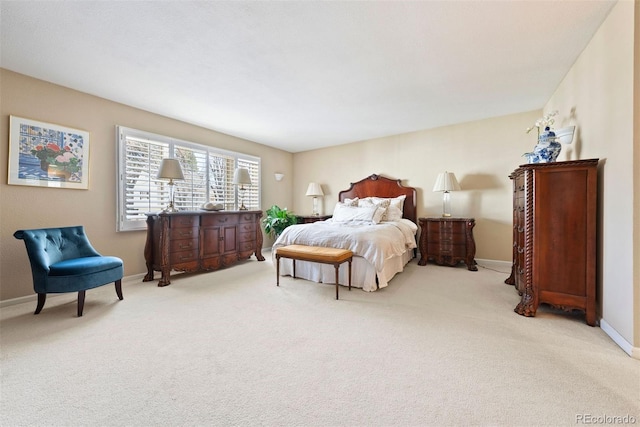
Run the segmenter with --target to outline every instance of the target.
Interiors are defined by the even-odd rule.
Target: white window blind
[[[183,170],[184,180],[174,180],[174,202],[177,209],[183,211],[198,210],[203,203],[210,201],[223,204],[225,210],[236,210],[239,203],[237,187],[233,184],[234,171],[238,167],[249,168],[252,184],[245,187],[244,204],[250,209],[260,210],[260,158],[204,145],[174,139],[134,129],[117,126],[118,145],[118,213],[117,230],[122,231],[146,229],[147,212],[158,212],[168,205],[170,196],[168,181],[156,177],[162,158],[171,157],[178,159]]]

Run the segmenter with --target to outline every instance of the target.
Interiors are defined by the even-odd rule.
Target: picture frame
[[[87,131],[10,115],[8,170],[8,184],[53,188],[74,189],[89,189],[89,161],[90,133]]]

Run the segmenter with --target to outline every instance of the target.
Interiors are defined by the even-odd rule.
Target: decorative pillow
[[[344,201],[342,203],[347,206],[358,206],[359,200],[359,198],[357,197],[353,199],[344,199]]]
[[[385,214],[383,217],[382,221],[397,221],[401,220],[403,216],[403,212],[398,208],[395,206],[391,205],[386,209]]]
[[[337,203],[334,209],[332,220],[335,222],[349,223],[358,222],[372,223],[376,224],[380,222],[385,210],[373,205],[360,207],[348,206],[342,203]]]
[[[358,202],[358,206],[362,207],[365,206],[377,206],[381,207],[385,209],[390,206],[390,199],[379,198],[375,197],[366,197],[368,198],[360,199]]]
[[[406,199],[406,195],[402,195],[394,198],[383,198],[373,197],[371,198],[373,202],[374,203],[378,203],[378,202],[383,200],[387,200],[390,202],[390,206],[394,206],[398,208],[402,212],[403,212],[403,208],[405,199]]]

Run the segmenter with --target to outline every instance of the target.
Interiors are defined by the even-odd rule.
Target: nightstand
[[[298,219],[298,223],[301,224],[313,223],[317,221],[323,221],[332,217],[332,215],[299,215],[297,217]]]
[[[433,260],[439,265],[455,266],[461,261],[465,262],[469,271],[477,271],[476,263],[474,258],[476,249],[473,234],[473,229],[475,225],[475,219],[471,218],[458,218],[444,217],[442,218],[419,218],[419,223],[421,228],[421,232],[419,246],[421,258],[418,264],[422,266],[426,265],[428,260]]]

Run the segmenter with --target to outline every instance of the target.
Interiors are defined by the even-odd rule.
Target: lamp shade
[[[162,179],[168,179],[172,180],[174,179],[183,180],[184,176],[179,162],[177,159],[171,158],[163,158],[160,167],[158,171],[157,178]]]
[[[433,189],[434,192],[442,192],[457,191],[462,190],[456,178],[454,173],[449,172],[445,172],[439,174]]]
[[[324,194],[320,184],[313,182],[309,184],[306,194],[306,196],[313,196],[315,197],[320,196],[324,196]]]
[[[251,178],[249,172],[249,170],[245,168],[237,168],[234,173],[233,184],[240,185],[246,184],[250,184],[252,183]]]

